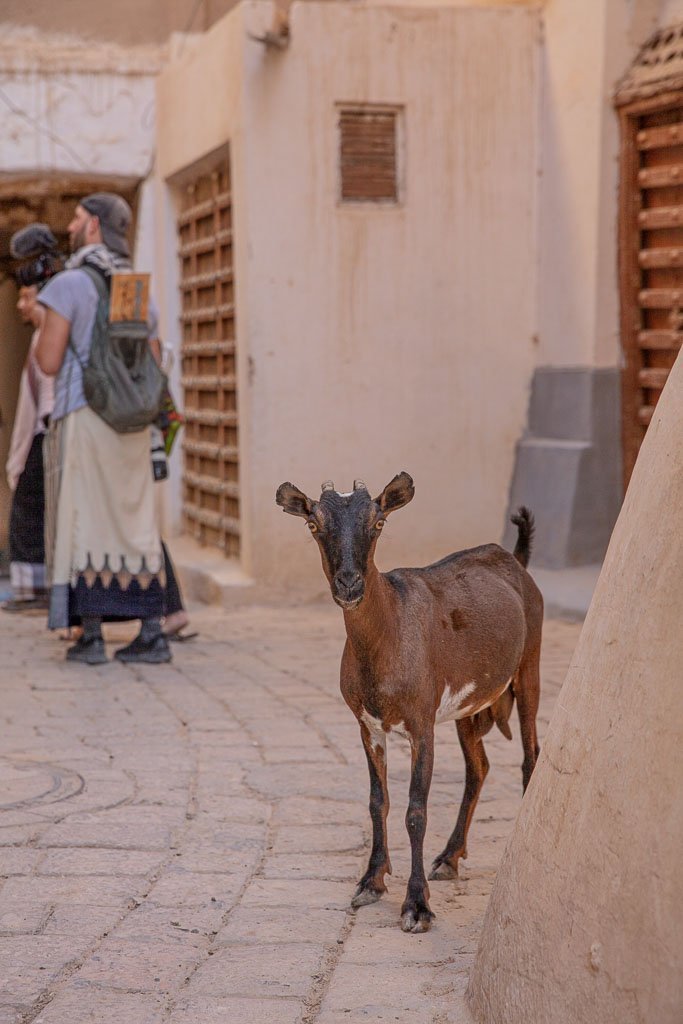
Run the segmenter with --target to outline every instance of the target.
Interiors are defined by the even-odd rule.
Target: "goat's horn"
[[[321,491],[334,490],[334,484],[332,480],[327,480],[322,483],[321,487]]]
[[[359,479],[354,481],[353,487],[354,491],[359,490],[367,490],[367,485],[361,480]]]

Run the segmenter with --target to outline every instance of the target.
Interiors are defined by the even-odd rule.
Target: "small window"
[[[339,127],[340,193],[342,202],[386,202],[397,203],[399,199],[398,164],[398,109],[364,106],[360,107],[343,107],[339,109]]]

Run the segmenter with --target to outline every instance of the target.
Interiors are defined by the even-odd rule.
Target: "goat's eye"
[[[318,532],[318,528],[316,524],[313,522],[308,521],[307,525],[308,527],[311,532],[314,533]]]
[[[378,531],[382,529],[385,524],[385,521],[380,519],[375,524],[374,529]]]

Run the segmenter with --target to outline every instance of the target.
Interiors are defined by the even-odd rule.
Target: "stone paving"
[[[175,647],[172,666],[72,666],[63,661],[65,644],[45,631],[43,619],[0,615],[0,1024],[228,1024],[355,1024],[360,1021],[456,1024],[467,1019],[462,996],[493,878],[521,800],[519,737],[509,744],[497,731],[486,739],[491,769],[470,835],[469,859],[458,881],[431,883],[434,929],[422,936],[402,934],[398,922],[409,866],[409,847],[404,825],[410,749],[400,737],[389,738],[390,844],[394,873],[383,901],[355,912],[348,905],[368,853],[367,768],[355,721],[338,694],[338,667],[343,638],[342,614],[328,604],[195,609],[199,640]],[[455,820],[463,783],[463,761],[452,724],[439,727],[425,859],[442,848]],[[579,625],[558,621],[545,625],[541,739],[578,636]],[[131,637],[130,627],[109,627],[107,638],[120,643]]]

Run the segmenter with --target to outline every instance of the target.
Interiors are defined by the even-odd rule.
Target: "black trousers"
[[[9,534],[10,558],[11,562],[34,564],[42,564],[45,560],[44,527],[45,511],[45,496],[43,458],[43,434],[39,434],[34,437],[23,472],[19,478],[12,501]]]

